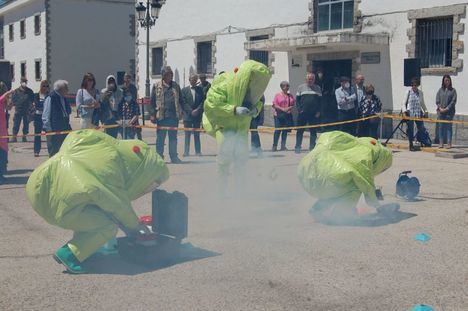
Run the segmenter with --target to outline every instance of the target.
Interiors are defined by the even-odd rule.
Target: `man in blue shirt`
[[[43,128],[46,132],[69,131],[71,130],[69,116],[71,113],[71,108],[65,97],[68,93],[68,82],[64,80],[57,80],[54,84],[54,89],[46,99],[44,103],[44,109],[42,117],[43,123]],[[47,142],[49,157],[51,157],[59,151],[61,146],[67,135],[68,134],[56,134],[47,136]]]

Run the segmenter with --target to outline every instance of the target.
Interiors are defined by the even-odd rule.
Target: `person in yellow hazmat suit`
[[[317,220],[332,223],[346,222],[359,216],[356,207],[361,195],[364,195],[367,204],[378,209],[380,205],[374,182],[374,177],[389,168],[392,164],[392,153],[378,141],[369,137],[357,138],[349,134],[338,131],[333,131],[321,135],[315,148],[305,157],[301,161],[298,168],[298,178],[303,187],[307,192],[318,200],[312,208],[311,212]]]
[[[73,238],[55,252],[54,259],[63,264],[70,273],[86,273],[82,263],[108,241],[116,237],[118,227],[125,228],[130,232],[148,232],[147,226],[142,225],[132,207],[131,202],[144,194],[153,190],[168,179],[169,175],[168,169],[163,160],[150,148],[144,142],[136,140],[117,140],[106,134],[95,130],[80,130],[69,134],[58,153],[34,170],[26,185],[27,196],[34,210],[50,224],[66,229],[74,231]]]
[[[218,146],[218,156],[217,158],[219,179],[221,190],[225,188],[231,166],[234,166],[234,171],[238,176],[242,174],[249,156],[248,141],[248,136],[251,120],[259,114],[264,105],[260,100],[271,78],[271,73],[267,66],[258,62],[251,60],[247,60],[232,72],[228,72],[221,74],[215,78],[204,102],[203,127],[207,133],[216,138]]]

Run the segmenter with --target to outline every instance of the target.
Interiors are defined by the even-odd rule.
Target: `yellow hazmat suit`
[[[232,163],[237,166],[242,166],[248,161],[248,133],[251,121],[256,115],[236,115],[236,108],[241,107],[248,101],[251,105],[250,109],[256,108],[257,116],[262,108],[262,104],[260,100],[271,78],[271,74],[268,68],[264,65],[256,61],[248,60],[243,63],[236,72],[227,72],[215,77],[204,104],[203,126],[207,133],[216,138],[218,146],[218,170],[220,175],[225,176],[229,174],[229,170]]]
[[[139,225],[138,218],[131,205],[131,201],[136,199],[155,184],[160,184],[167,180],[169,175],[167,167],[162,159],[145,143],[137,140],[117,140],[106,134],[95,130],[81,130],[69,134],[61,147],[60,152],[37,168],[30,177],[26,187],[27,195],[35,211],[50,224],[74,231],[73,239],[68,242],[68,246],[77,259],[81,262],[91,255],[109,240],[115,237],[118,227],[116,223],[110,219],[115,219],[131,231]]]
[[[311,195],[319,200],[315,206],[317,209],[324,208],[354,209],[363,193],[367,203],[375,208],[379,205],[375,190],[374,177],[389,168],[392,164],[392,153],[378,141],[370,137],[358,138],[343,132],[335,131],[322,134],[319,139],[316,146],[300,163],[298,169],[298,177],[304,189]]]

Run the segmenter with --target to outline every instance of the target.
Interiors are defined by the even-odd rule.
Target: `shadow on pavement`
[[[30,169],[19,169],[15,170],[9,170],[4,174],[7,175],[18,175],[31,173],[34,170]]]
[[[27,182],[29,178],[28,176],[17,176],[13,177],[9,177],[5,178],[1,185],[25,185]]]
[[[319,223],[330,226],[341,226],[364,227],[379,227],[398,223],[413,217],[417,216],[417,214],[398,211],[391,214],[384,215],[380,214],[374,214],[363,217],[358,218],[340,219],[332,219],[325,217],[321,217],[312,211],[308,211],[314,218],[317,223]]]
[[[103,255],[105,254],[98,254],[91,257],[85,262],[85,266],[88,271],[88,274],[105,274],[128,275],[135,275],[163,269],[187,262],[218,256],[221,254],[193,246],[191,243],[180,244],[179,256],[169,261],[152,265],[139,265],[125,260],[117,254]]]

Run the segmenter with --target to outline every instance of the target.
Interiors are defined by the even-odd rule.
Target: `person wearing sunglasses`
[[[38,158],[41,150],[42,137],[39,135],[43,130],[43,126],[42,117],[44,106],[44,102],[50,91],[49,82],[43,79],[40,84],[39,92],[34,94],[34,117],[33,121],[34,125],[34,134],[36,135],[34,138],[34,156]]]

